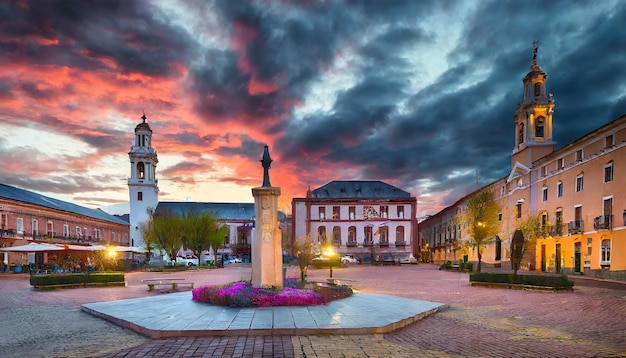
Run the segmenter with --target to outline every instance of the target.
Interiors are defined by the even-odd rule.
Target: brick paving
[[[334,277],[364,292],[380,293],[449,304],[448,309],[402,329],[383,335],[313,336],[253,336],[185,338],[152,340],[79,311],[81,304],[85,303],[166,294],[162,291],[149,292],[140,279],[156,277],[159,273],[139,272],[127,274],[128,287],[72,289],[52,291],[34,291],[28,284],[28,276],[15,274],[0,274],[0,357],[316,357],[626,357],[626,284],[604,283],[598,281],[578,280],[574,292],[556,293],[470,287],[466,273],[439,271],[431,265],[378,267],[356,266],[334,270]],[[249,265],[235,265],[220,270],[187,272],[175,275],[193,279],[197,287],[207,284],[220,284],[250,277]],[[310,269],[308,279],[322,281],[328,277],[328,270]],[[296,277],[296,268],[290,267],[288,277]]]

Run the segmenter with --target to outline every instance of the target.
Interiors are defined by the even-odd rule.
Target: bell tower
[[[152,131],[146,120],[145,112],[142,116],[142,122],[136,126],[135,131],[134,142],[128,154],[130,161],[130,177],[128,181],[130,205],[130,216],[129,214],[131,246],[133,246],[145,248],[142,232],[142,225],[149,220],[151,214],[155,209],[158,203],[158,181],[156,178],[156,166],[158,162],[156,151],[151,147],[152,137]]]
[[[524,91],[522,102],[518,104],[514,115],[515,127],[515,145],[513,149],[511,158],[513,168],[517,162],[531,169],[534,161],[554,151],[555,143],[552,138],[553,128],[552,122],[554,107],[554,101],[551,93],[546,93],[546,74],[537,64],[537,55],[539,42],[535,41],[533,45],[534,49],[531,70],[523,79]]]

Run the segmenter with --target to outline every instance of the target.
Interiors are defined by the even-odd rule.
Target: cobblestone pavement
[[[86,303],[164,294],[164,291],[149,292],[140,280],[164,275],[150,272],[127,273],[128,287],[74,289],[51,291],[34,291],[28,284],[28,276],[13,274],[0,274],[0,357],[327,357],[626,357],[626,284],[606,283],[578,279],[574,292],[557,293],[469,287],[467,273],[439,271],[432,265],[376,267],[355,265],[342,269],[334,269],[334,277],[364,292],[380,293],[449,304],[449,308],[403,329],[383,335],[311,336],[276,337],[268,336],[180,338],[157,340],[149,339],[79,311],[80,304]],[[250,268],[244,264],[211,271],[193,271],[175,274],[194,280],[196,286],[225,283],[250,277]],[[329,271],[310,269],[309,280],[326,280]],[[297,269],[290,266],[287,277],[297,277]]]

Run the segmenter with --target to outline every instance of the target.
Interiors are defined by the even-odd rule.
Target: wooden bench
[[[156,286],[171,286],[173,290],[177,290],[180,285],[189,285],[192,290],[194,287],[194,282],[187,282],[185,278],[162,278],[160,279],[150,279],[142,280],[142,282],[146,283],[148,287],[149,291],[154,291]]]

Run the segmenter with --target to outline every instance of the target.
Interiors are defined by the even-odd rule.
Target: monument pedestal
[[[277,199],[281,192],[279,187],[264,187],[252,188],[252,192],[255,203],[255,230],[251,246],[252,260],[252,283],[253,287],[273,287],[277,289],[283,289],[282,252],[282,240],[278,223],[278,217]]]

